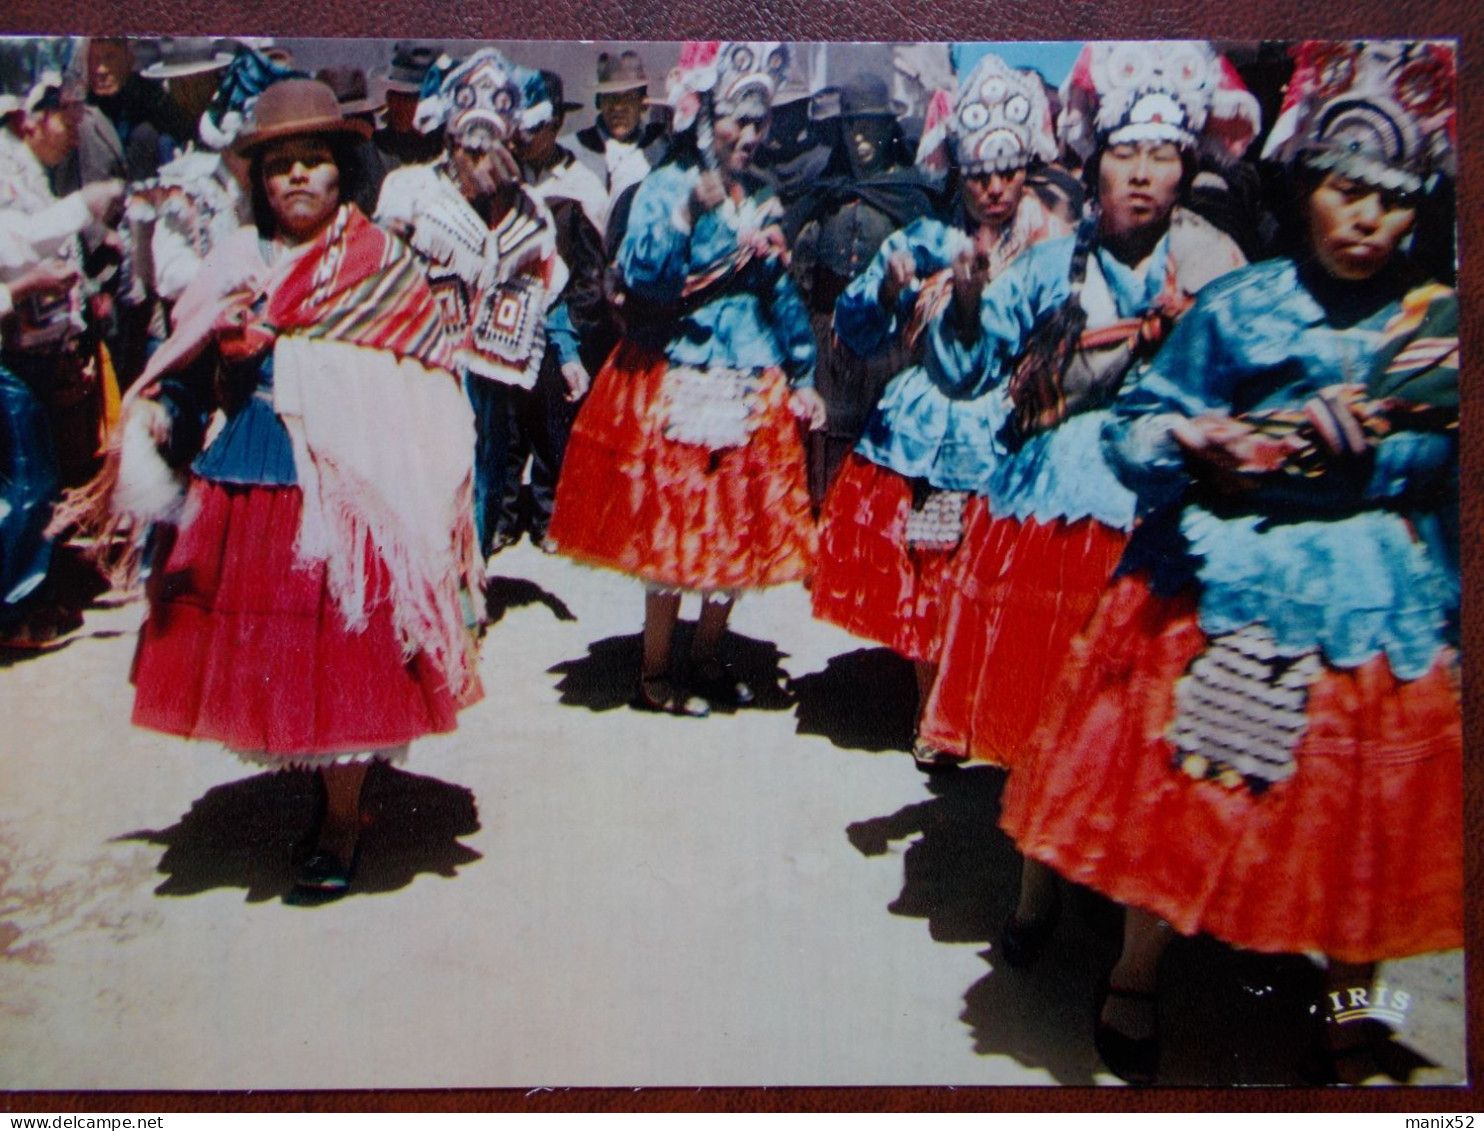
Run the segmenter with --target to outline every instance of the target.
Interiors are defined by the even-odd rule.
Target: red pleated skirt
[[[817,537],[806,484],[805,455],[799,427],[788,406],[789,388],[781,373],[771,370],[760,393],[760,422],[744,445],[714,453],[702,446],[674,441],[665,436],[660,389],[669,363],[662,356],[625,341],[599,373],[574,425],[565,455],[548,536],[562,553],[584,562],[620,571],[654,583],[693,591],[759,588],[804,580],[812,569]]]
[[[220,741],[234,750],[287,764],[308,756],[362,752],[400,745],[425,734],[454,731],[457,711],[480,697],[477,685],[461,698],[451,691],[442,673],[421,652],[404,661],[393,623],[384,570],[368,548],[368,623],[361,631],[349,632],[327,588],[324,566],[301,567],[293,551],[303,502],[299,488],[229,485],[193,478],[187,508],[195,515],[180,531],[150,578],[150,610],[141,631],[131,676],[137,691],[132,721],[143,727],[189,738]]]
[[[910,480],[854,452],[848,455],[826,497],[820,520],[820,552],[811,589],[814,616],[867,639],[879,642],[908,659],[931,662],[936,659],[940,586],[955,552],[909,546],[904,533],[913,498]]]
[[[1074,644],[1062,675],[1066,689],[1036,739],[1034,752],[1011,773],[1003,800],[1002,825],[1026,854],[1124,904],[1150,910],[1186,935],[1204,931],[1240,947],[1267,952],[1319,952],[1355,964],[1462,946],[1462,752],[1459,695],[1444,661],[1418,680],[1399,681],[1382,655],[1353,670],[1326,669],[1309,689],[1307,730],[1295,753],[1296,773],[1260,795],[1189,777],[1175,767],[1165,733],[1174,717],[1174,684],[1205,645],[1192,598],[1158,599],[1134,576],[1111,587],[1086,631]]]
[[[970,500],[963,543],[944,581],[938,675],[919,726],[919,736],[941,749],[1014,769],[1048,707],[1070,641],[1086,626],[1122,555],[1128,535],[1088,518],[1072,523],[994,518],[982,496]]]

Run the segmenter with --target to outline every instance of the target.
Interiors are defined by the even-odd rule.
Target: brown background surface
[[[1475,361],[1484,345],[1480,326],[1484,224],[1478,206],[1484,169],[1484,73],[1479,69],[1484,7],[1475,0],[1353,0],[1351,4],[1266,0],[1231,0],[1207,5],[1190,0],[1066,0],[1013,4],[968,0],[689,0],[668,4],[652,0],[515,0],[486,4],[433,0],[324,0],[308,5],[300,0],[2,0],[0,34],[179,34],[534,39],[666,39],[714,37],[802,40],[1006,40],[1120,38],[1458,37],[1459,41],[1460,248],[1464,371],[1464,482],[1473,485],[1484,467]],[[611,1089],[285,1093],[0,1093],[0,1108],[41,1113],[215,1111],[739,1111],[984,1110],[1393,1111],[1415,1115],[1484,1109],[1479,1101],[1484,1074],[1484,996],[1476,976],[1484,946],[1476,888],[1484,878],[1484,771],[1476,757],[1484,742],[1478,691],[1470,677],[1465,687],[1469,1077],[1476,1082],[1468,1089],[1248,1090],[1088,1090],[1067,1088]],[[1480,642],[1480,525],[1484,518],[1484,491],[1466,489],[1463,500],[1466,640],[1473,657]]]

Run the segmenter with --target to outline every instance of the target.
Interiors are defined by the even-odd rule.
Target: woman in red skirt
[[[1084,158],[1091,213],[1074,236],[1044,242],[1026,252],[986,292],[978,320],[941,336],[943,367],[973,388],[988,386],[999,411],[994,458],[966,516],[963,541],[942,583],[938,678],[923,709],[920,739],[931,748],[1013,769],[1041,715],[1060,659],[1071,638],[1084,624],[1117,563],[1135,516],[1134,499],[1101,457],[1098,440],[1109,402],[1134,363],[1158,349],[1163,332],[1210,280],[1246,262],[1234,242],[1185,206],[1201,151],[1229,161],[1257,134],[1258,106],[1220,56],[1204,43],[1097,43],[1084,50],[1068,82],[1065,144]]]
[[[1149,1082],[1158,1073],[1157,964],[1173,934],[1207,933],[1248,950],[1327,954],[1330,995],[1320,1001],[1332,1049],[1353,1033],[1332,1003],[1375,1000],[1370,963],[1462,945],[1461,739],[1456,651],[1457,307],[1453,292],[1423,278],[1404,258],[1428,190],[1447,169],[1453,86],[1453,55],[1440,44],[1304,45],[1270,148],[1291,163],[1297,254],[1234,273],[1203,292],[1158,356],[1121,398],[1106,438],[1110,456],[1147,511],[1116,580],[1070,652],[1043,728],[1008,782],[1001,823],[1026,855],[1127,905],[1123,948],[1098,1015],[1096,1044],[1106,1064],[1127,1080]]]
[[[480,695],[472,645],[461,610],[460,588],[474,572],[469,463],[473,432],[431,294],[409,253],[348,202],[357,188],[353,146],[368,130],[343,117],[328,86],[290,79],[265,90],[237,150],[250,159],[257,231],[245,228],[215,251],[177,306],[177,329],[131,394],[115,508],[168,522],[149,584],[149,609],[134,662],[135,723],[174,735],[221,742],[251,763],[318,770],[325,788],[325,814],[295,885],[301,893],[332,897],[346,891],[356,863],[360,789],[370,760],[400,761],[414,737],[455,729],[457,711]],[[188,380],[198,361],[219,374],[215,387],[226,421],[203,451],[199,440],[214,395]],[[183,505],[170,499],[171,476],[157,458],[190,471]]]
[[[1027,189],[1028,174],[1057,156],[1052,116],[1041,78],[987,54],[963,79],[951,109],[943,98],[941,121],[929,127],[919,164],[938,176],[954,170],[959,183],[950,223],[926,217],[890,235],[865,271],[850,284],[836,305],[835,331],[858,356],[871,357],[901,342],[916,353],[913,363],[891,380],[826,498],[821,518],[821,553],[812,589],[814,616],[887,646],[915,663],[920,706],[925,703],[937,672],[940,584],[960,545],[966,516],[983,502],[968,496],[986,481],[994,456],[994,433],[1003,416],[994,396],[965,397],[927,357],[925,330],[952,303],[958,310],[975,311],[986,282],[1041,240],[1067,235],[1071,226]],[[916,738],[911,749],[918,767],[928,772],[959,760],[935,744]]]
[[[548,536],[562,554],[639,577],[647,587],[642,663],[635,708],[702,717],[713,703],[736,705],[753,697],[719,656],[732,601],[743,590],[805,580],[812,568],[815,540],[798,418],[816,430],[824,425],[824,404],[812,387],[815,349],[806,311],[784,264],[780,203],[750,165],[766,134],[771,97],[788,63],[783,43],[688,43],[670,83],[676,135],[672,159],[649,174],[635,196],[618,262],[623,278],[626,337],[597,378],[572,430]],[[700,592],[702,605],[687,672],[673,667],[670,646],[683,592]]]

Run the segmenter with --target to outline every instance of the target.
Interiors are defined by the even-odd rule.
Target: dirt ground
[[[311,816],[312,782],[305,774],[265,774],[219,750],[132,728],[127,673],[143,604],[120,594],[100,594],[78,635],[46,654],[0,654],[0,1089],[290,1089],[472,1086],[1115,1083],[1092,1050],[1093,995],[1117,947],[1116,913],[1094,898],[1072,898],[1047,955],[1028,972],[1003,966],[994,940],[1013,902],[1019,863],[995,824],[1002,774],[986,767],[925,779],[903,752],[911,727],[911,668],[887,652],[810,620],[807,594],[796,586],[743,600],[733,620],[735,661],[764,694],[754,708],[698,721],[629,711],[642,602],[637,584],[539,553],[524,543],[498,558],[482,667],[487,694],[454,735],[415,743],[407,766],[372,774],[360,874],[349,898],[317,908],[290,903],[290,851]],[[1164,1083],[1298,1084],[1320,987],[1304,957],[1262,958],[1197,938],[1171,948],[1163,983]],[[1453,1084],[1464,1077],[1463,957],[1457,952],[1389,964],[1386,981],[1409,992],[1410,1010],[1372,1079]]]

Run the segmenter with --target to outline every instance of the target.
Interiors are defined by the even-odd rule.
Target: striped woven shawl
[[[434,369],[453,370],[452,352],[441,327],[437,305],[426,285],[420,266],[406,246],[374,225],[355,206],[345,205],[312,247],[296,258],[270,295],[266,319],[279,333],[340,342],[391,351],[401,357],[411,357]]]

